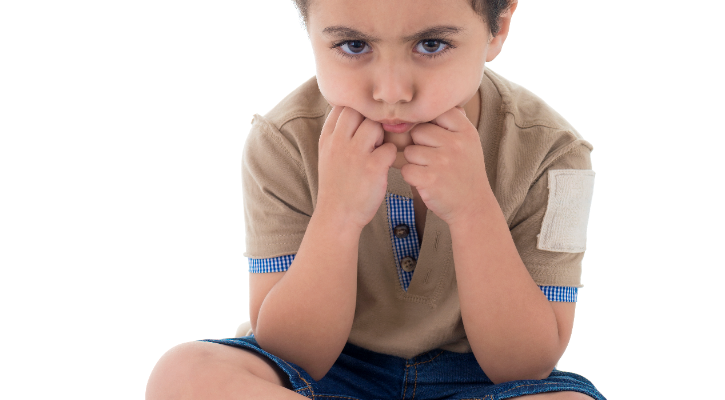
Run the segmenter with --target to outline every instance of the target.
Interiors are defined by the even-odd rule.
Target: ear
[[[488,46],[488,50],[486,58],[486,62],[490,62],[496,58],[500,52],[507,37],[509,30],[512,16],[518,4],[518,0],[512,0],[511,4],[508,10],[499,17],[499,23],[500,29],[497,35],[492,38]]]

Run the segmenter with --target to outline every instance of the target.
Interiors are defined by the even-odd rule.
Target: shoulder
[[[266,114],[264,117],[278,128],[281,128],[290,121],[301,118],[319,118],[326,114],[329,104],[324,98],[320,92],[317,83],[316,77],[312,77],[290,93]]]
[[[508,151],[504,152],[541,173],[543,168],[555,161],[563,155],[574,152],[587,157],[594,147],[563,117],[542,99],[522,86],[508,80],[487,68],[482,86],[494,87],[499,97],[496,111],[501,121],[499,133],[502,146]],[[592,168],[586,162],[573,168]]]
[[[490,143],[488,160],[492,187],[510,228],[511,235],[521,258],[535,282],[540,286],[560,286],[581,287],[581,267],[586,245],[586,231],[593,190],[594,178],[590,156],[592,147],[573,126],[543,100],[523,87],[487,70],[481,86],[495,94],[489,96],[489,110],[491,134],[482,136]]]
[[[298,134],[303,133],[313,133],[309,131],[317,131],[318,137],[325,117],[331,108],[329,104],[321,94],[318,87],[316,77],[313,77],[292,91],[267,113],[261,119],[276,130],[284,132],[291,130]]]
[[[279,154],[286,158],[294,160],[298,167],[304,168],[305,160],[310,158],[316,151],[320,133],[326,117],[331,107],[320,92],[317,84],[316,77],[312,77],[287,95],[267,113],[263,115],[255,114],[252,122],[252,126],[245,142],[245,156],[250,158],[254,157],[263,158],[265,162],[270,162],[271,154]]]
[[[534,127],[543,127],[563,131],[570,131],[575,138],[582,138],[566,119],[565,119],[542,99],[522,86],[506,79],[500,75],[487,68],[485,72],[485,76],[496,88],[501,98],[501,112],[505,113],[511,116],[519,129],[524,129]]]

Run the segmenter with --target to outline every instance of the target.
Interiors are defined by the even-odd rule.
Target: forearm
[[[341,352],[349,336],[354,316],[356,300],[358,245],[361,231],[332,214],[315,211],[293,263],[283,277],[270,291],[263,302],[256,323],[255,337],[263,348],[278,356],[301,366],[315,379],[321,379],[333,364]]]
[[[562,341],[559,336],[556,317],[547,299],[530,276],[518,253],[503,215],[490,189],[477,201],[478,207],[470,216],[450,226],[462,317],[467,336],[475,356],[485,373],[496,383],[519,379],[542,379],[550,373],[563,352]]]

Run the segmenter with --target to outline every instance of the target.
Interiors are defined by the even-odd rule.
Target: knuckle
[[[356,132],[354,137],[358,137],[358,135],[366,135],[371,129],[370,121],[368,119],[364,119],[357,128]]]
[[[362,120],[362,116],[358,111],[354,109],[349,107],[345,107],[343,112],[345,116],[348,120],[357,122],[359,124]]]

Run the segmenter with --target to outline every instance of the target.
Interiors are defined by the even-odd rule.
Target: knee
[[[198,342],[189,342],[175,346],[164,354],[159,360],[153,369],[147,383],[146,392],[146,400],[174,399],[185,399],[194,397],[194,393],[200,383],[200,377],[209,371],[212,355],[208,343]]]

